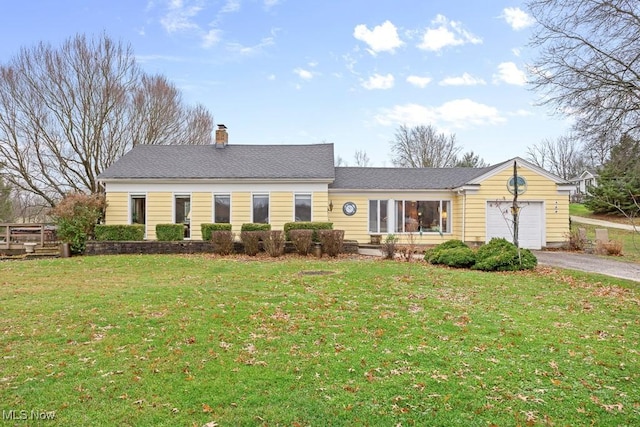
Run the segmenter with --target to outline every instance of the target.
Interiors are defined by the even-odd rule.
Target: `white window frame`
[[[254,204],[254,200],[256,196],[266,196],[268,200],[267,217],[267,224],[270,224],[271,220],[271,197],[270,193],[261,192],[251,193],[251,222],[255,224],[254,212],[255,208]]]
[[[229,198],[229,224],[231,224],[232,212],[232,195],[229,193],[213,193],[212,202],[212,223],[217,223],[216,220],[216,205],[215,200],[216,196],[225,196]]]
[[[310,203],[310,219],[308,220],[303,220],[306,221],[313,221],[313,193],[301,192],[299,193],[294,193],[293,198],[293,211],[292,215],[293,217],[293,221],[296,222],[296,197],[301,196],[308,196]]]

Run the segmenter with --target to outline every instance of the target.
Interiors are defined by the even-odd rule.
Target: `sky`
[[[539,105],[540,97],[527,82],[527,67],[537,54],[528,44],[534,24],[522,0],[324,0],[320,1],[304,0],[30,0],[4,1],[0,21],[0,63],[5,64],[24,47],[31,47],[42,41],[58,46],[75,34],[106,35],[130,45],[142,69],[149,74],[163,74],[179,88],[187,105],[203,104],[213,115],[215,122],[227,125],[230,144],[292,144],[333,143],[336,157],[353,166],[356,151],[364,151],[370,159],[369,166],[392,166],[392,142],[399,126],[430,125],[447,135],[454,134],[464,153],[472,150],[491,165],[518,156],[526,158],[527,148],[548,139],[555,139],[569,132],[570,121],[554,115],[549,107]]]

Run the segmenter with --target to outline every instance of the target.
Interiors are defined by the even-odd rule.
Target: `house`
[[[574,188],[571,193],[571,201],[579,203],[582,202],[583,197],[589,193],[589,188],[597,186],[597,180],[599,175],[595,169],[587,169],[579,175],[568,180],[573,184]]]
[[[230,223],[237,234],[243,223],[257,222],[270,223],[273,229],[282,229],[285,223],[295,221],[330,221],[338,229],[345,230],[345,238],[367,244],[375,236],[394,234],[404,241],[411,239],[418,244],[437,244],[450,239],[459,239],[472,244],[482,244],[494,237],[512,238],[512,217],[513,193],[518,192],[519,240],[522,247],[535,248],[558,245],[565,241],[569,230],[569,194],[572,187],[569,183],[518,157],[486,168],[386,168],[334,167],[333,144],[289,145],[229,145],[226,127],[219,125],[214,146],[162,145],[138,145],[98,176],[106,189],[107,207],[105,220],[107,224],[146,224],[146,239],[155,240],[155,225],[161,223],[185,223],[185,239],[202,239],[200,224],[213,222]]]

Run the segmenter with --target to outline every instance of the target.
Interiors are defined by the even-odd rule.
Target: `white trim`
[[[128,192],[128,210],[127,214],[128,216],[127,220],[129,225],[133,225],[132,218],[132,199],[137,196],[140,197],[144,197],[145,201],[145,208],[144,229],[145,227],[143,239],[147,239],[147,230],[148,226],[147,221],[147,213],[148,209],[147,208],[148,194],[140,192]]]
[[[181,197],[189,197],[189,205],[190,211],[189,216],[191,216],[192,205],[192,201],[193,197],[191,192],[173,192],[172,205],[173,217],[172,224],[178,224],[176,221],[176,198]],[[193,225],[190,217],[189,220],[189,236],[184,238],[184,240],[191,240],[193,232]]]
[[[120,182],[109,186],[108,193],[125,192],[137,192],[196,193],[215,193],[219,194],[241,192],[297,192],[302,193],[327,192],[327,185],[315,183],[304,184],[296,183],[289,184],[283,183],[259,183],[253,184],[239,183],[235,183],[220,185],[209,183],[195,183],[191,184],[185,183],[151,183],[147,184],[140,182],[124,183]]]
[[[210,184],[218,185],[223,184],[284,184],[288,185],[292,184],[310,185],[323,184],[327,185],[334,182],[334,179],[324,178],[310,179],[294,178],[272,179],[267,178],[263,179],[257,178],[248,179],[242,178],[228,178],[216,179],[208,178],[196,179],[174,178],[160,178],[156,179],[146,178],[109,178],[98,180],[102,184],[136,184],[140,183],[147,184]]]
[[[557,184],[567,184],[568,182],[560,177],[549,172],[519,157],[515,157],[495,166],[488,172],[468,182],[467,184],[481,184],[485,180],[494,176],[509,168],[513,169],[513,163],[516,162],[519,167],[525,167],[547,178]]]

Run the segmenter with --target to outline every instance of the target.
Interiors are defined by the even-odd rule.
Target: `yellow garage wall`
[[[115,192],[113,193],[107,193],[106,198],[107,206],[105,214],[105,223],[108,224],[120,225],[125,224],[129,224],[129,218],[128,214],[129,208],[129,193],[125,192]]]
[[[529,201],[544,202],[545,215],[544,222],[546,229],[545,241],[549,244],[565,242],[569,227],[569,199],[568,194],[559,192],[556,183],[552,180],[534,170],[521,165],[518,169],[518,175],[524,177],[527,182],[527,191],[518,197],[519,201],[524,202]],[[513,200],[513,195],[507,190],[507,182],[513,175],[513,169],[509,167],[503,171],[492,176],[480,183],[480,190],[476,193],[467,195],[466,209],[467,213],[466,232],[466,241],[483,243],[486,238],[486,202],[491,201],[504,200],[509,201]]]
[[[333,228],[345,230],[345,240],[356,240],[360,243],[369,243],[371,239],[368,229],[369,225],[369,200],[451,200],[452,210],[455,212],[457,203],[452,193],[411,193],[407,194],[389,193],[362,194],[352,193],[342,193],[333,189],[328,197],[333,204],[333,210],[328,215],[328,220],[333,223]],[[438,244],[451,239],[458,238],[461,221],[458,219],[453,225],[453,232],[441,235],[437,233],[422,233],[417,232],[412,235],[405,233],[395,233],[391,230],[383,235],[383,239],[388,234],[393,234],[398,237],[400,243],[408,243],[412,238],[414,243],[428,245]],[[342,210],[343,204],[349,201],[355,203],[358,211],[352,216],[345,215]],[[388,224],[392,229],[396,224]],[[395,204],[388,209],[395,209]]]
[[[147,202],[147,240],[156,240],[155,227],[158,224],[173,223],[173,193],[169,192],[151,192],[147,194],[146,204]]]
[[[212,223],[212,201],[213,197],[211,192],[195,192],[191,194],[191,240],[202,240],[201,223]]]
[[[252,194],[249,192],[235,192],[231,194],[231,215],[232,231],[239,235],[242,224],[251,222],[252,208]]]

